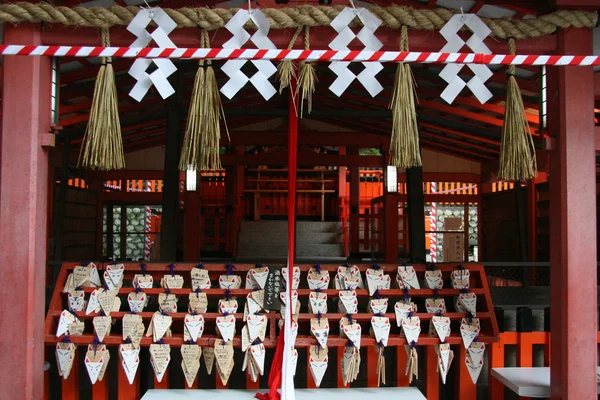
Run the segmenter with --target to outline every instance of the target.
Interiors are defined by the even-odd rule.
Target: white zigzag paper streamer
[[[240,9],[230,20],[224,27],[233,34],[232,38],[222,45],[224,49],[241,49],[244,44],[250,39],[258,49],[276,49],[276,47],[267,36],[270,28],[270,24],[264,14],[259,10],[249,10]],[[253,60],[252,62],[258,71],[250,78],[241,71],[247,60],[229,60],[222,67],[223,72],[230,78],[221,88],[221,92],[229,99],[233,98],[248,81],[253,85],[266,100],[269,100],[277,91],[267,79],[278,71],[271,61],[261,60]],[[259,29],[252,36],[244,29],[244,25],[250,18]]]
[[[335,39],[330,42],[329,46],[332,50],[345,51],[349,50],[347,45],[357,37],[364,45],[364,50],[372,51],[376,51],[382,48],[383,44],[378,40],[374,33],[377,28],[382,24],[382,21],[365,8],[344,8],[330,24],[338,33]],[[375,77],[383,68],[381,62],[363,62],[364,70],[357,75],[348,69],[349,62],[335,61],[330,64],[329,68],[338,76],[329,89],[338,96],[341,96],[344,92],[355,79],[358,79],[373,98],[384,89]],[[363,23],[363,27],[356,36],[348,26],[356,16]]]
[[[177,69],[173,63],[168,59],[137,59],[132,65],[128,72],[133,77],[137,80],[129,95],[138,101],[141,101],[153,84],[163,99],[172,95],[175,91],[169,82],[167,78],[174,73]],[[154,8],[148,9],[142,8],[137,14],[128,26],[127,30],[138,37],[130,47],[146,47],[152,39],[161,48],[176,48],[175,44],[171,41],[168,35],[176,28],[177,24],[168,15],[165,11],[159,8]],[[157,27],[151,34],[145,29],[152,21],[156,23]],[[153,62],[158,69],[149,74],[146,72],[148,68]]]
[[[465,44],[474,52],[482,54],[491,54],[490,49],[485,45],[484,40],[492,31],[482,22],[476,14],[455,14],[439,32],[445,38],[448,43],[441,49],[441,52],[455,53],[460,51]],[[479,64],[467,65],[473,71],[474,75],[467,84],[458,74],[465,64],[447,64],[440,73],[439,76],[449,84],[440,96],[450,105],[466,85],[482,104],[488,101],[493,95],[484,84],[493,74],[487,66]],[[457,33],[465,24],[474,34],[465,42]]]

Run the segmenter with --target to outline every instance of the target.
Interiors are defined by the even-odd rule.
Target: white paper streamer
[[[439,32],[448,42],[439,52],[458,53],[464,45],[470,48],[474,53],[485,54],[491,54],[490,50],[484,43],[485,38],[492,32],[475,14],[455,14]],[[473,71],[474,75],[467,83],[457,75],[465,64],[447,64],[439,75],[449,84],[440,96],[450,105],[466,85],[482,104],[488,101],[493,95],[484,84],[493,74],[486,65],[476,64],[469,64],[468,67]],[[466,25],[474,34],[465,42],[458,34],[461,28]]]
[[[146,47],[152,40],[161,48],[177,48],[168,36],[177,26],[164,10],[157,8],[146,9],[142,8],[136,15],[126,29],[137,37],[131,47]],[[177,69],[173,63],[168,59],[137,59],[130,68],[128,73],[138,81],[129,93],[136,101],[141,101],[153,84],[163,99],[172,95],[175,91],[169,82],[167,78],[174,73]],[[150,34],[146,29],[146,27],[153,21],[158,27]],[[158,68],[150,74],[146,72],[148,68],[153,62]]]
[[[383,45],[377,38],[374,33],[377,28],[382,24],[382,21],[365,8],[353,8],[355,7],[342,10],[335,19],[331,21],[331,27],[335,29],[338,34],[330,43],[329,46],[332,50],[348,50],[348,44],[357,38],[365,45],[364,50],[375,51],[382,49]],[[344,92],[355,79],[358,79],[373,98],[384,89],[375,77],[383,68],[381,62],[363,62],[364,70],[357,75],[348,69],[349,62],[335,61],[330,64],[329,68],[338,76],[329,89],[338,96],[341,96]],[[358,17],[364,26],[356,36],[348,26],[356,16]]]
[[[241,49],[244,44],[250,39],[258,49],[277,49],[268,37],[270,25],[265,15],[259,10],[249,10],[240,9],[230,20],[224,27],[233,34],[232,38],[222,45],[224,49]],[[249,81],[267,101],[276,93],[276,90],[268,80],[272,75],[276,73],[277,69],[271,61],[265,60],[253,60],[252,62],[258,71],[252,77],[248,78],[241,70],[247,61],[245,60],[229,60],[223,65],[222,70],[230,79],[222,86],[221,91],[227,98],[232,99]],[[250,18],[259,29],[252,36],[244,29],[244,25]]]

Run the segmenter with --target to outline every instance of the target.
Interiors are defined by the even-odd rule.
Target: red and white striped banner
[[[0,55],[94,57],[153,58],[187,59],[242,60],[287,60],[328,62],[332,61],[365,62],[369,61],[450,64],[521,65],[590,66],[600,65],[600,56],[548,55],[517,55],[458,53],[381,51],[294,50],[278,49],[267,50],[263,49],[186,48],[146,48],[112,47],[56,46],[0,45]]]

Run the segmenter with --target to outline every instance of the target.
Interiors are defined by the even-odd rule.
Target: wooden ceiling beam
[[[151,101],[147,101],[143,103],[139,103],[131,104],[119,108],[120,115],[127,112],[134,110],[143,110],[147,112],[149,107],[155,106],[165,102],[161,99],[156,99]],[[89,120],[89,114],[85,114],[59,120],[58,126],[64,127],[81,123],[85,122]]]
[[[487,159],[491,159],[494,157],[487,156],[476,152],[472,152],[468,150],[462,149],[457,149],[456,146],[451,145],[447,145],[434,140],[426,139],[421,137],[420,140],[421,143],[428,146],[423,146],[438,151],[443,152],[446,154],[457,157],[466,159],[472,161],[483,162],[481,161]]]
[[[434,130],[451,135],[464,138],[468,140],[476,141],[482,143],[486,143],[499,148],[501,143],[498,141],[479,136],[473,135],[460,131],[453,129],[446,128],[441,126],[429,123],[423,122],[419,122],[419,127],[429,130]]]
[[[498,154],[500,153],[499,149],[492,148],[469,142],[460,139],[454,138],[436,133],[428,130],[420,129],[419,132],[420,135],[424,135],[436,138],[440,140],[454,143],[461,146],[456,148],[461,150],[465,147],[482,151],[494,154]]]
[[[477,99],[463,96],[457,96],[452,104],[458,104],[463,105],[499,115],[503,117],[505,112],[505,107],[500,106],[490,103],[481,104]],[[416,90],[418,90],[419,99],[421,99],[420,95],[424,95],[435,98],[440,98],[442,90],[420,87]],[[526,117],[528,122],[533,125],[539,125],[539,116],[534,114],[526,113]]]

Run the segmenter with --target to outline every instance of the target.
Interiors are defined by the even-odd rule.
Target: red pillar
[[[552,341],[551,398],[567,400],[596,398],[597,333],[596,226],[596,176],[594,136],[594,79],[592,67],[550,67],[548,71],[549,131],[556,138],[550,161],[551,269],[551,325]],[[592,55],[592,29],[568,29],[559,31],[559,54]]]
[[[4,338],[0,347],[0,388],[13,399],[39,399],[43,397],[45,271],[48,174],[48,153],[41,146],[40,138],[50,132],[51,114],[51,59],[46,57],[24,57],[8,56],[3,58],[3,86],[0,182],[0,280],[5,287],[18,289],[0,291],[0,330]],[[41,28],[39,24],[25,24],[17,26],[9,25],[4,26],[4,44],[41,44]]]

